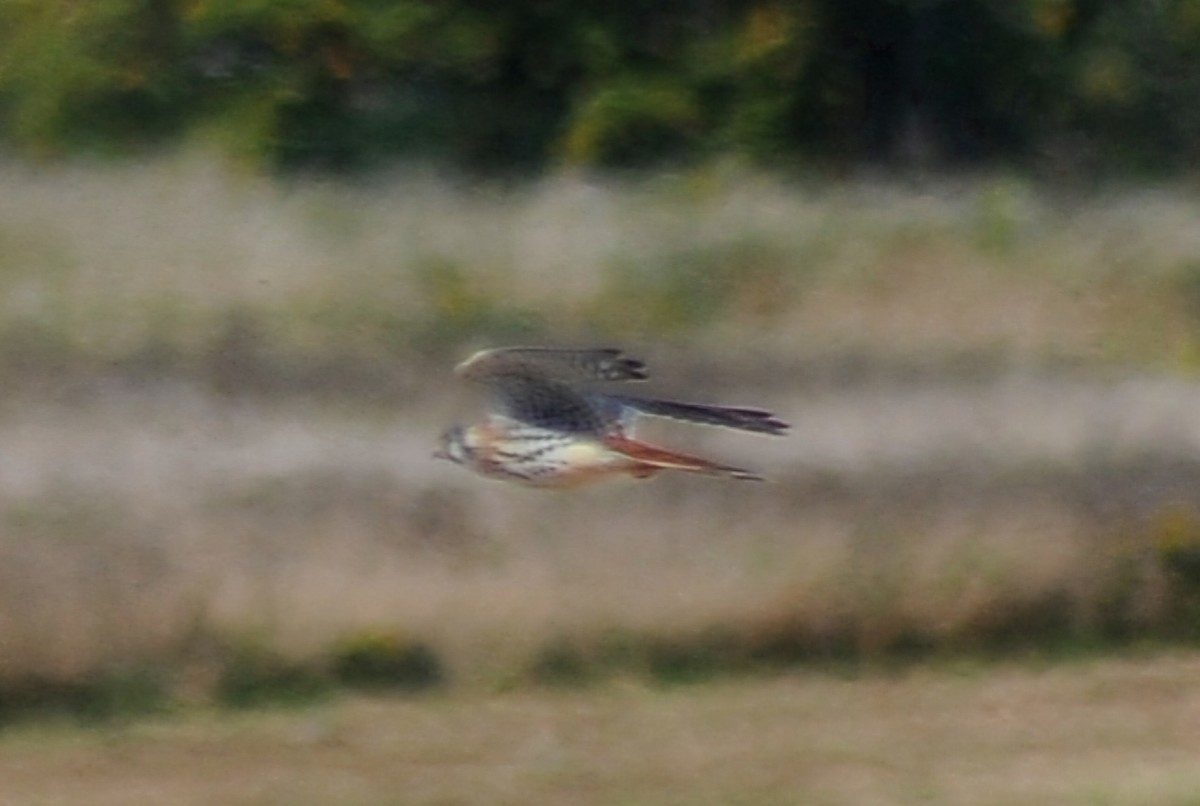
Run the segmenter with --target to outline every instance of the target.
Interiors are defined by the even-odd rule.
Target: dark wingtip
[[[628,358],[623,361],[625,371],[628,378],[636,380],[644,380],[648,378],[648,373],[645,363],[636,359]]]
[[[752,408],[739,408],[733,409],[740,422],[741,427],[747,430],[773,435],[784,435],[791,427],[790,423],[780,419],[771,412],[765,410]]]
[[[641,360],[624,355],[623,351],[618,348],[603,348],[602,351],[607,357],[600,368],[605,380],[644,380],[648,378],[648,373],[645,363]]]
[[[782,436],[787,434],[791,427],[790,423],[786,422],[774,417],[764,422],[770,429],[766,432],[773,435],[778,435]]]

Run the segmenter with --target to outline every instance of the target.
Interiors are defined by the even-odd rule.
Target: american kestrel
[[[516,347],[480,351],[458,365],[455,371],[461,377],[487,385],[492,390],[497,409],[477,425],[452,427],[443,433],[436,456],[461,464],[483,475],[542,488],[567,488],[624,474],[642,479],[664,470],[679,470],[746,480],[763,480],[751,471],[645,443],[634,438],[633,429],[640,414],[781,436],[790,426],[766,410],[614,395],[581,388],[582,383],[644,380],[647,376],[644,364],[615,349],[564,349]]]

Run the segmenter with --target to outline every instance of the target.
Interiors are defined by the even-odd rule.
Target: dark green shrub
[[[151,668],[134,668],[125,670],[110,670],[83,680],[67,681],[32,678],[7,682],[0,687],[0,726],[25,719],[57,714],[88,723],[102,723],[164,712],[170,708],[171,698],[166,675]]]
[[[263,647],[248,643],[233,648],[229,651],[216,691],[217,700],[220,704],[236,708],[247,708],[273,704],[304,704],[328,695],[332,689],[330,678],[313,664],[291,660]]]
[[[332,668],[335,679],[342,684],[361,689],[419,691],[436,687],[446,682],[446,671],[434,650],[425,643],[407,641],[394,634],[381,632],[365,632],[346,638],[333,652]]]

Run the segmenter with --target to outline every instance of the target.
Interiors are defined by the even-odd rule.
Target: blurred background
[[[1195,0],[817,0],[663,3],[324,0],[8,0],[0,5],[0,723],[46,709],[101,716],[212,702],[240,705],[308,697],[335,688],[480,690],[625,676],[672,683],[732,670],[1193,644],[1200,630],[1200,195],[1200,3]],[[440,429],[483,405],[449,370],[474,348],[514,343],[619,346],[651,363],[651,393],[772,408],[795,426],[784,440],[655,426],[655,439],[764,471],[773,483],[753,486],[689,476],[552,494],[491,483],[429,458]]]

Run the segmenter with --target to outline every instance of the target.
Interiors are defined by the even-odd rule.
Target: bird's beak
[[[438,459],[444,459],[448,460],[450,458],[448,453],[444,448],[439,448],[431,454],[431,458]]]

